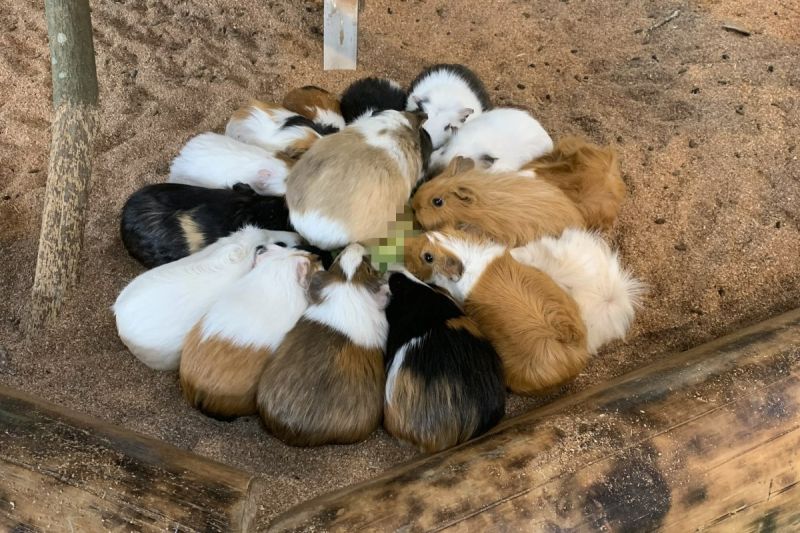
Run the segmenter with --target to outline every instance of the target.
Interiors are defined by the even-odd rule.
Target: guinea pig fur
[[[193,406],[209,416],[225,419],[257,413],[256,394],[258,383],[266,361],[278,347],[289,330],[293,328],[307,307],[306,291],[312,274],[321,266],[309,253],[273,245],[256,250],[255,265],[252,270],[237,281],[219,298],[187,336],[182,351],[180,365],[180,382],[184,397]]]
[[[305,86],[290,91],[283,100],[283,107],[308,119],[318,126],[317,132],[323,135],[334,133],[345,127],[345,121],[341,114],[340,103],[337,97],[324,89],[314,86]]]
[[[397,272],[390,275],[389,282],[391,297],[386,313],[389,326],[386,367],[387,373],[384,408],[384,426],[389,433],[430,453],[445,449],[482,434],[497,424],[504,415],[505,401],[505,388],[502,365],[496,352],[471,319],[467,318],[456,303],[446,294],[423,283],[407,272]]]
[[[433,230],[446,226],[474,228],[496,241],[509,246],[521,246],[546,235],[560,235],[563,230],[570,227],[584,228],[585,223],[579,210],[566,194],[557,187],[544,180],[533,179],[525,172],[512,172],[490,175],[484,170],[473,168],[470,161],[457,158],[448,167],[443,174],[421,185],[414,195],[412,202],[415,218],[424,229]]]
[[[314,123],[305,117],[279,106],[265,103],[253,99],[249,104],[235,111],[226,125],[225,135],[245,143],[260,147],[268,151],[282,154],[286,157],[296,160],[320,137],[320,133],[316,131],[317,127]]]
[[[533,171],[537,177],[559,187],[574,202],[584,218],[589,229],[609,230],[617,218],[621,204],[625,196],[625,185],[621,177],[616,151],[609,147],[602,148],[577,137],[567,137],[558,141],[553,151],[527,164],[524,168]]]
[[[372,113],[387,110],[405,111],[406,107],[407,95],[400,85],[394,80],[370,77],[354,81],[343,93],[341,99],[341,112],[347,124]]]
[[[473,119],[491,108],[490,100],[484,85],[474,72],[461,64],[437,64],[424,69],[412,82],[408,91],[407,111],[424,111],[428,117],[422,127],[430,134],[433,148],[437,149],[444,145],[457,130],[466,122]]]
[[[439,249],[439,253],[448,253],[463,263],[463,274],[457,279],[434,270],[432,281],[447,290],[463,305],[466,315],[472,318],[494,347],[503,362],[506,385],[515,393],[526,395],[545,392],[574,378],[586,365],[589,355],[587,348],[586,329],[576,302],[543,271],[517,262],[504,246],[461,232],[429,232],[428,236]]]
[[[119,337],[132,353],[146,365],[157,370],[174,370],[178,368],[181,350],[186,335],[218,298],[236,281],[253,269],[256,247],[270,245],[270,233],[250,225],[228,236],[220,239],[199,252],[140,274],[122,290],[113,306]]]
[[[600,346],[612,340],[624,337],[632,321],[644,290],[644,285],[621,266],[617,255],[597,233],[575,229],[568,229],[559,237],[546,237],[510,251],[511,255],[521,263],[538,268],[549,276],[576,301],[587,331],[587,348],[590,354],[595,354]]]
[[[506,172],[520,170],[526,163],[553,150],[553,141],[537,120],[524,110],[513,108],[495,108],[468,121],[456,131],[450,140],[432,153],[430,168],[432,173],[437,173],[447,166],[453,158],[460,156],[472,159],[481,167],[492,172]]]
[[[120,233],[123,244],[131,256],[149,269],[187,256],[247,225],[285,233],[285,243],[290,246],[300,243],[298,234],[292,232],[284,197],[258,195],[248,185],[238,184],[231,189],[211,189],[178,183],[159,183],[145,186],[131,195],[122,209]],[[280,235],[275,233],[276,240],[281,240]]]
[[[257,193],[265,195],[284,195],[286,188],[285,181],[291,166],[295,160],[284,154],[270,152],[260,147],[244,143],[228,136],[207,132],[194,137],[187,142],[171,165],[168,182],[188,184],[210,188],[229,188],[238,183],[245,183],[251,186]]]
[[[420,144],[419,123],[423,118],[413,114],[389,110],[356,121],[337,133],[326,136],[317,141],[293,168],[287,181],[286,197],[292,225],[309,243],[324,249],[336,249],[351,243],[387,237],[390,223],[396,220],[421,174],[423,165]]]
[[[384,310],[388,300],[388,288],[373,268],[363,246],[352,243],[337,257],[329,271],[318,271],[313,275],[308,293],[310,305],[302,317],[267,362],[258,387],[258,408],[266,429],[289,445],[302,446],[355,442],[365,439],[381,423],[385,377],[383,355],[388,329]]]

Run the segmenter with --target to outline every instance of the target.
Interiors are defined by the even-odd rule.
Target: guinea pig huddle
[[[626,271],[600,233],[613,226],[625,193],[614,151],[571,137],[555,143],[532,115],[518,108],[494,108],[480,79],[463,65],[441,64],[424,69],[406,89],[390,79],[357,79],[339,97],[312,85],[290,91],[280,105],[255,100],[233,113],[223,133],[205,132],[189,140],[171,164],[169,183],[149,185],[131,195],[123,208],[120,232],[127,251],[148,269],[122,290],[113,308],[120,338],[137,358],[152,368],[179,371],[181,389],[188,404],[219,420],[258,414],[267,430],[285,443],[300,446],[353,443],[367,438],[381,423],[389,433],[428,452],[443,450],[486,432],[503,418],[507,389],[520,394],[542,393],[575,377],[603,344],[626,335],[643,286]],[[381,275],[366,248],[388,236],[391,225],[409,205],[424,233],[406,238],[403,262]]]

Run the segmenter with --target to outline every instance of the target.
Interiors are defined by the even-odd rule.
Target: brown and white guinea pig
[[[387,377],[384,406],[384,428],[396,437],[410,442],[426,452],[440,451],[482,434],[497,424],[504,415],[505,401],[505,387],[502,364],[495,350],[470,318],[466,317],[455,301],[443,291],[432,288],[406,271],[392,273],[389,278],[391,297],[386,313],[389,326],[386,356]]]
[[[293,168],[288,177],[286,198],[292,226],[312,244],[324,249],[336,249],[352,243],[387,237],[390,224],[401,213],[413,187],[420,178],[423,170],[423,158],[419,125],[425,116],[389,110],[359,119],[337,133],[326,136],[317,141]]]
[[[351,243],[335,260],[330,270],[315,272],[308,293],[310,305],[301,318],[267,362],[258,386],[258,409],[266,428],[283,442],[297,446],[310,446],[339,443],[353,443],[367,438],[379,425],[382,417],[385,376],[383,355],[388,327],[384,310],[388,300],[388,288],[372,266],[363,246]]]
[[[339,98],[322,88],[309,85],[289,91],[283,101],[283,107],[312,121],[317,127],[318,134],[325,135],[338,131],[345,127],[345,121],[341,113]]]
[[[226,126],[225,135],[242,142],[281,154],[293,162],[308,150],[321,135],[317,130],[317,126],[310,120],[303,116],[277,105],[263,102],[256,100],[251,100],[248,104],[236,110],[232,115]]]
[[[516,172],[489,174],[484,170],[474,168],[473,162],[469,159],[457,158],[450,163],[445,172],[419,187],[415,193],[412,202],[415,218],[424,229],[433,230],[448,226],[477,229],[495,241],[510,246],[520,246],[546,235],[558,235],[565,229],[571,227],[583,228],[585,224],[583,217],[574,203],[562,190],[546,181],[532,178],[530,172]]]
[[[265,363],[306,309],[308,304],[306,294],[311,276],[322,267],[317,259],[306,252],[273,245],[257,249],[254,259],[254,267],[215,302],[187,336],[183,346],[180,364],[180,381],[183,395],[192,406],[213,418],[227,419],[256,413],[256,391]]]
[[[616,220],[626,192],[624,183],[621,177],[616,151],[610,147],[601,147],[577,137],[566,137],[557,142],[552,152],[530,162],[523,168],[534,172],[536,177],[557,186],[574,202],[584,218],[588,229],[609,230]]]
[[[576,302],[548,276],[539,269],[521,264],[512,257],[506,247],[488,240],[463,232],[451,230],[446,233],[430,232],[426,234],[429,244],[421,247],[420,253],[430,255],[434,265],[443,264],[439,256],[447,255],[463,264],[462,274],[440,271],[435,265],[430,280],[449,291],[458,302],[462,303],[466,314],[473,319],[495,348],[503,363],[506,384],[513,392],[526,395],[545,392],[574,378],[585,366],[589,358],[586,329]],[[415,275],[413,264],[406,267]]]

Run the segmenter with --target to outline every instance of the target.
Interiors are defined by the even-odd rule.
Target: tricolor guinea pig
[[[280,154],[293,160],[297,160],[321,135],[317,130],[318,126],[314,122],[303,116],[277,105],[269,104],[253,99],[249,104],[238,109],[233,113],[226,126],[225,135],[241,142],[260,147],[272,153]]]
[[[386,237],[390,229],[389,225],[401,213],[413,187],[422,175],[423,162],[419,124],[423,118],[414,114],[389,110],[357,120],[339,132],[324,137],[317,141],[293,168],[287,181],[286,199],[293,227],[310,243],[324,249],[336,249],[351,243]]]
[[[548,276],[539,269],[519,263],[509,253],[506,247],[470,234],[451,230],[447,233],[435,232],[426,233],[429,245],[421,247],[421,253],[431,255],[433,265],[444,264],[437,256],[445,253],[463,264],[462,274],[441,271],[434,265],[431,281],[450,292],[495,348],[503,363],[506,385],[515,393],[526,395],[545,392],[574,378],[585,366],[589,358],[586,329],[576,302]]]
[[[256,413],[256,391],[265,363],[280,344],[288,331],[292,329],[307,307],[306,291],[311,275],[320,268],[319,262],[308,253],[272,244],[255,252],[255,265],[252,270],[234,283],[212,306],[188,334],[183,346],[180,363],[180,382],[184,396],[191,405],[209,416],[225,419]]]
[[[404,111],[406,107],[407,95],[400,85],[394,80],[370,77],[354,81],[343,93],[341,99],[341,113],[348,124],[362,117],[386,110]]]
[[[270,244],[270,232],[248,226],[232,234],[222,238],[199,252],[140,274],[122,290],[113,306],[119,337],[132,353],[149,367],[160,370],[178,369],[182,345],[187,334],[213,304],[230,286],[253,268],[256,249]]]
[[[461,64],[437,64],[424,69],[412,82],[408,90],[408,100],[406,110],[414,112],[423,111],[428,117],[422,127],[430,134],[434,150],[442,147],[459,128],[485,111],[491,109],[490,99],[484,85],[474,72]]]
[[[644,285],[621,266],[617,255],[597,233],[576,229],[567,229],[559,237],[545,237],[510,251],[511,255],[520,262],[537,268],[549,276],[577,302],[587,333],[587,350],[593,355],[603,344],[615,339],[623,338],[632,322],[644,290]]]
[[[228,136],[207,132],[194,137],[187,142],[171,165],[168,182],[193,185],[210,188],[229,188],[238,183],[244,183],[252,187],[259,195],[284,195],[286,188],[285,182],[290,168],[296,161],[293,157],[281,152],[268,151],[261,147],[242,142]]]
[[[289,91],[283,101],[283,107],[312,121],[317,127],[317,132],[323,135],[334,133],[345,127],[345,121],[341,114],[340,101],[336,96],[321,88],[314,86],[305,86]]]
[[[579,209],[562,190],[546,181],[532,178],[528,172],[513,172],[490,174],[485,170],[474,168],[471,160],[456,157],[441,175],[421,185],[414,194],[412,204],[415,218],[424,229],[433,230],[448,226],[473,229],[500,243],[510,246],[520,246],[546,235],[560,235],[563,230],[570,227],[585,228],[585,223]]]
[[[625,185],[621,177],[616,151],[609,147],[602,148],[577,137],[567,137],[558,141],[553,151],[525,165],[524,169],[533,171],[536,177],[559,187],[575,204],[583,216],[588,228],[603,230],[610,229],[617,217],[625,194]]]
[[[290,246],[300,244],[299,235],[290,232],[289,214],[283,197],[257,195],[247,184],[237,184],[231,189],[211,189],[178,183],[160,183],[145,186],[131,195],[122,209],[120,232],[123,244],[130,255],[145,266],[151,268],[180,259],[198,251],[246,225],[252,225],[264,229],[277,231],[270,235]]]
[[[507,172],[520,170],[526,163],[553,150],[553,141],[537,120],[524,110],[513,108],[496,108],[481,114],[457,129],[450,140],[432,153],[430,168],[433,175],[444,168],[457,156],[473,159],[480,167],[493,172]]]
[[[287,444],[301,446],[356,442],[364,439],[379,426],[382,415],[385,376],[383,355],[388,327],[384,310],[388,300],[388,288],[371,265],[362,245],[350,244],[335,260],[329,271],[318,271],[313,275],[308,293],[310,305],[301,318],[267,362],[259,383],[257,401],[262,420],[270,432]]]
[[[392,273],[389,278],[391,297],[386,313],[389,326],[386,355],[387,376],[384,407],[384,428],[397,438],[410,442],[426,452],[440,451],[482,434],[497,424],[504,415],[505,401],[505,388],[502,365],[496,351],[470,318],[466,317],[457,304],[446,294],[427,285],[406,271]]]

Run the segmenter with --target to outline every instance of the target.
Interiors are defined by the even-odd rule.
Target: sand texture
[[[321,1],[114,0],[92,2],[102,109],[80,285],[55,328],[26,342],[19,329],[32,283],[47,167],[51,105],[49,58],[42,1],[7,0],[0,11],[0,382],[241,468],[262,473],[269,482],[263,513],[268,517],[314,495],[371,477],[417,453],[379,432],[360,445],[299,449],[288,448],[266,434],[255,418],[219,423],[191,410],[180,396],[176,373],[157,373],[140,364],[118,340],[110,307],[121,288],[143,270],[124,250],[118,235],[118,215],[127,196],[142,185],[166,180],[169,162],[190,136],[206,130],[220,131],[232,110],[251,96],[278,102],[290,88],[313,83],[339,92],[356,77],[381,74],[407,84],[424,65],[435,62],[464,62],[483,77],[496,104],[513,103],[528,107],[554,137],[573,133],[618,148],[629,195],[612,238],[627,266],[651,288],[626,342],[606,346],[565,393],[586,387],[798,305],[800,301],[800,149],[800,7],[796,2],[743,0],[683,2],[607,1],[367,0],[361,19],[359,72],[323,72]],[[509,413],[518,413],[547,399],[511,399]],[[750,37],[722,30],[723,21],[750,29]],[[648,31],[678,8],[681,12],[672,21]]]

